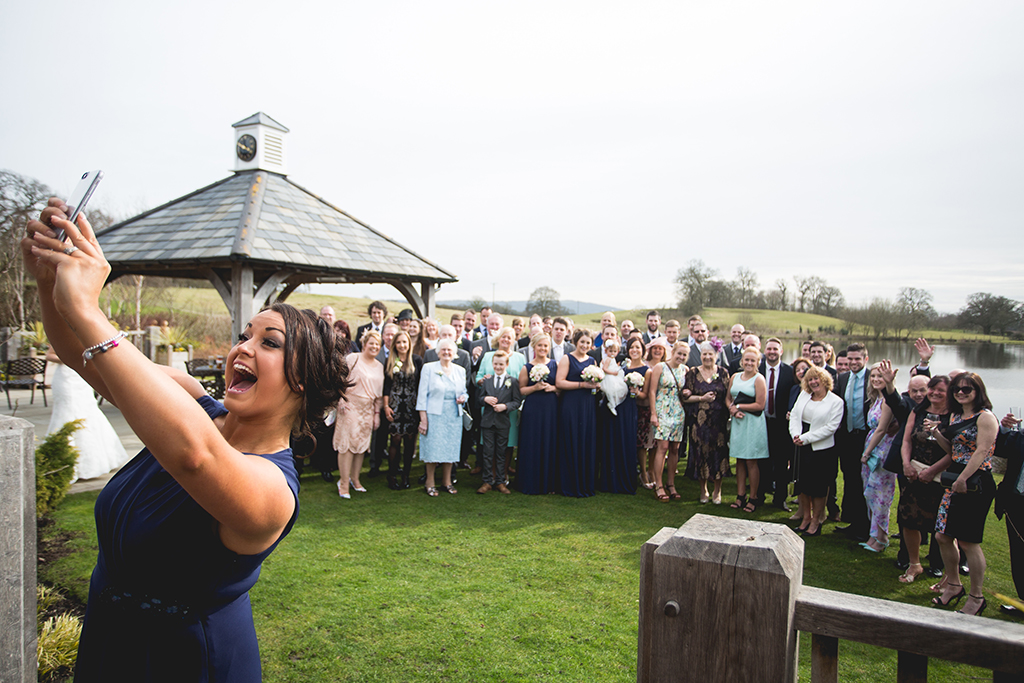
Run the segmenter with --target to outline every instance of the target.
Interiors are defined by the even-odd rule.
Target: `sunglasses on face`
[[[954,389],[952,393],[957,394],[969,395],[975,392],[975,387],[968,385],[961,385]]]

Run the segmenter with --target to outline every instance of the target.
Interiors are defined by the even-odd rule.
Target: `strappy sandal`
[[[962,584],[948,584],[950,585],[959,587],[960,590],[945,601],[943,601],[941,595],[932,599],[932,604],[938,606],[944,606],[957,605],[966,594],[965,590]]]
[[[743,512],[747,513],[751,513],[755,512],[758,506],[760,501],[753,498],[749,498],[743,508]]]
[[[743,509],[747,501],[746,496],[741,496],[737,495],[736,499],[730,506],[730,508],[735,509]]]
[[[426,491],[427,495],[432,497],[436,497],[439,495],[438,491],[436,487],[426,487]]]
[[[674,486],[669,486],[667,489],[669,496],[670,500],[681,500],[682,498],[681,494],[679,494]]]
[[[458,493],[458,491],[453,487],[455,486],[442,486],[441,488],[445,490],[448,494],[454,495]]]
[[[661,486],[657,486],[655,490],[655,496],[658,501],[663,502],[668,502],[670,499],[669,495],[665,491],[665,487]],[[660,491],[662,493],[657,493]]]
[[[913,583],[917,577],[924,573],[923,568],[921,563],[910,563],[904,573],[898,577],[898,581],[905,584]],[[916,573],[911,573],[912,567],[917,567],[921,569],[921,571]]]

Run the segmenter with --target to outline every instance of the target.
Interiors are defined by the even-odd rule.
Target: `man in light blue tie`
[[[847,526],[835,529],[858,542],[867,541],[869,524],[860,465],[860,458],[864,450],[867,431],[866,417],[867,409],[867,365],[869,361],[867,349],[862,343],[853,343],[846,348],[850,371],[840,374],[834,392],[844,399],[844,417],[836,436],[836,444],[839,450],[840,468],[843,474],[844,490],[841,511],[842,520]]]

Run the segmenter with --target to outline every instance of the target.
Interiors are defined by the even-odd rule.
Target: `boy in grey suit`
[[[483,409],[481,421],[483,472],[483,484],[477,492],[483,494],[494,488],[504,494],[509,494],[511,490],[505,485],[506,475],[505,455],[510,429],[510,411],[517,410],[521,402],[521,395],[517,379],[506,373],[508,365],[508,353],[498,350],[492,357],[494,375],[484,379],[478,390],[478,397]]]

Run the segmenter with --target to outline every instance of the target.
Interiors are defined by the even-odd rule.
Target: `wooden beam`
[[[253,314],[254,288],[252,266],[236,262],[232,267],[232,282],[231,289],[232,293],[230,310],[232,317],[232,339],[236,339],[241,333]]]
[[[290,277],[295,274],[294,270],[283,269],[276,272],[268,277],[258,288],[254,296],[254,304],[262,307],[270,305],[272,297],[278,285],[279,285]],[[257,312],[253,310],[253,315]]]
[[[812,635],[811,683],[838,683],[838,638],[824,636],[817,634]]]
[[[412,283],[400,280],[388,280],[387,283],[399,290],[407,301],[412,307],[418,317],[421,318],[427,317],[426,311],[426,307],[423,300],[413,287]]]

